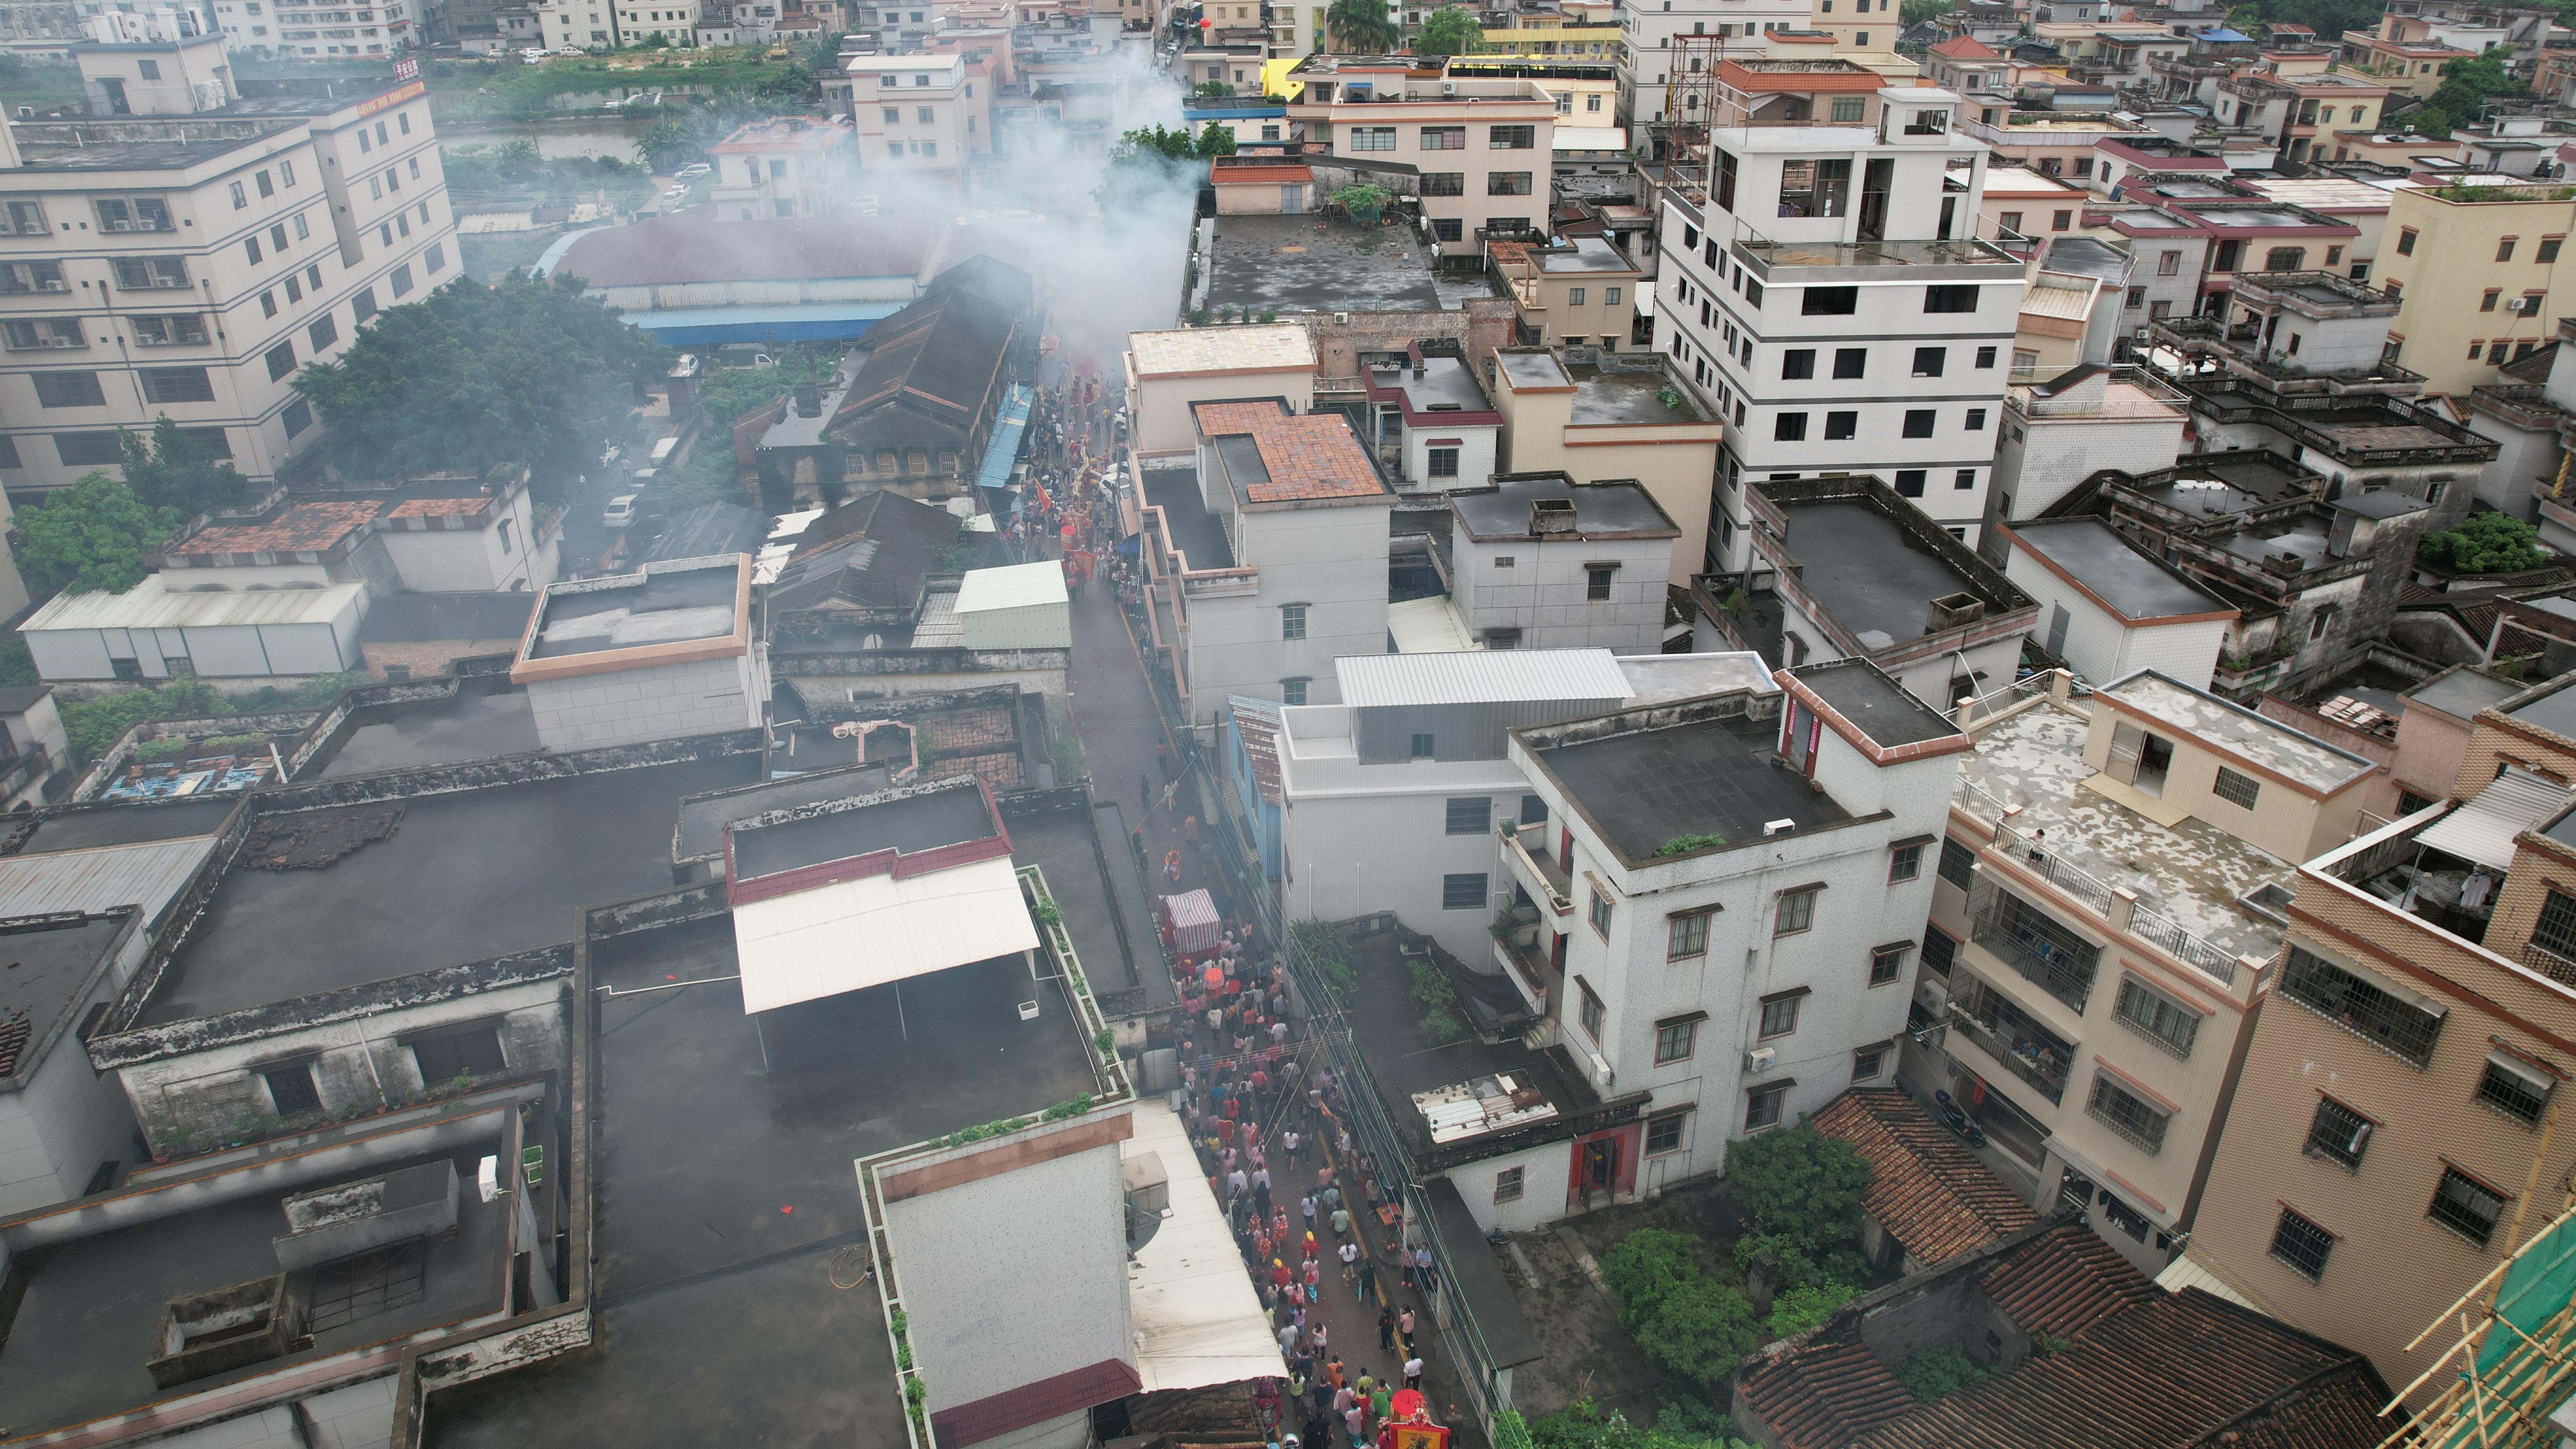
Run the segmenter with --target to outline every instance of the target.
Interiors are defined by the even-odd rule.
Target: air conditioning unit
[[[1350,322],[1350,313],[1339,311],[1332,314],[1334,325],[1341,326],[1347,326]]]
[[[2507,305],[2508,311],[2517,314],[2537,314],[2545,297],[2537,296],[2527,296],[2518,298],[2508,299]]]
[[[1772,1069],[1776,1062],[1776,1048],[1761,1047],[1746,1051],[1743,1071],[1747,1075],[1759,1075]]]

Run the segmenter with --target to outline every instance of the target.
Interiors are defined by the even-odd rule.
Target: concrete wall
[[[542,745],[549,750],[583,749],[755,727],[761,722],[767,694],[755,654],[560,679],[530,681],[526,688]]]
[[[1157,375],[1133,380],[1129,393],[1131,446],[1142,453],[1191,450],[1196,444],[1196,424],[1190,408],[1196,402],[1271,397],[1285,398],[1291,410],[1301,414],[1312,410],[1315,374],[1308,369],[1253,372],[1230,372],[1208,375]]]
[[[2013,548],[2007,561],[2006,575],[2039,603],[2041,609],[2030,635],[2044,645],[2055,635],[2054,614],[2062,608],[2068,618],[2060,654],[2084,679],[2103,684],[2142,669],[2154,669],[2195,688],[2208,688],[2231,621],[2218,619],[2133,627],[2019,548]]]
[[[1477,1161],[1451,1169],[1448,1174],[1478,1226],[1486,1231],[1527,1232],[1564,1217],[1572,1176],[1574,1149],[1570,1141],[1559,1140],[1503,1156]],[[1495,1202],[1496,1183],[1503,1172],[1518,1167],[1522,1174],[1521,1193],[1515,1200]],[[1663,1160],[1654,1157],[1640,1168],[1638,1182],[1643,1190],[1649,1172]]]
[[[362,1116],[444,1084],[425,1082],[405,1036],[484,1019],[494,1019],[507,1074],[516,1076],[564,1068],[568,1028],[563,979],[545,979],[398,1008],[389,1008],[259,1035],[118,1068],[114,1075],[155,1154],[181,1152],[234,1133],[244,1117],[267,1123],[280,1114],[261,1069],[282,1062],[309,1061],[323,1116],[334,1119]]]
[[[1234,520],[1237,560],[1260,569],[1251,587],[1219,594],[1192,593],[1189,600],[1189,673],[1194,719],[1203,724],[1213,720],[1229,693],[1280,700],[1284,678],[1309,678],[1309,702],[1330,703],[1338,700],[1331,660],[1342,655],[1385,653],[1387,645],[1388,510],[1392,498],[1383,503],[1243,513]],[[1282,604],[1307,604],[1306,638],[1282,640]]]
[[[353,598],[341,616],[330,622],[197,627],[180,630],[69,629],[22,632],[41,677],[49,682],[110,681],[116,679],[113,657],[136,658],[145,680],[170,678],[164,647],[187,656],[198,676],[248,680],[285,680],[352,669],[361,657],[355,638],[364,602]]]
[[[134,1121],[113,1078],[93,1071],[78,1042],[67,1035],[54,1046],[21,1091],[0,1093],[0,1217],[80,1197],[99,1165],[112,1160],[132,1167]],[[71,1023],[75,1028],[93,1003],[113,998],[122,977],[104,975],[72,1010]],[[144,940],[139,932],[131,939],[139,952]]]
[[[553,550],[533,548],[534,523],[525,490],[521,490],[484,527],[465,529],[384,530],[376,537],[399,572],[402,587],[409,590],[469,592],[541,587],[553,579]],[[508,546],[502,546],[505,522]]]
[[[1498,901],[1509,899],[1514,883],[1499,860],[1499,838],[1492,827],[1470,836],[1446,834],[1448,799],[1489,796],[1492,822],[1517,819],[1522,796],[1534,789],[1508,760],[1430,761],[1377,765],[1283,759],[1283,896],[1290,919],[1344,920],[1381,911],[1393,912],[1406,928],[1431,937],[1472,971],[1499,971],[1489,930]],[[1451,874],[1485,874],[1488,886],[1475,908],[1444,909],[1444,876]]]
[[[1497,468],[1499,426],[1495,425],[1460,425],[1442,422],[1436,416],[1420,428],[1405,428],[1402,444],[1401,475],[1407,487],[1434,490],[1478,485],[1488,481]],[[1428,456],[1432,438],[1453,438],[1459,454],[1456,476],[1434,478],[1430,473]]]
[[[1475,541],[1462,536],[1455,539],[1456,598],[1474,630],[1521,629],[1518,647],[1528,649],[1603,647],[1622,654],[1654,653],[1660,649],[1673,541],[1664,539]],[[1617,563],[1608,601],[1588,600],[1588,564]]]
[[[2003,521],[2036,518],[2095,471],[2112,467],[2135,475],[2173,466],[2180,452],[2186,419],[2178,411],[2171,419],[2141,422],[2092,418],[2059,420],[2029,419],[2007,408],[1994,462],[1992,516]]]
[[[2537,520],[2539,503],[2533,492],[2535,485],[2555,480],[2562,454],[2556,430],[2528,430],[2473,404],[2466,421],[2473,432],[2499,443],[2499,456],[2485,465],[2476,485],[2477,499],[2494,508],[2530,523]]]

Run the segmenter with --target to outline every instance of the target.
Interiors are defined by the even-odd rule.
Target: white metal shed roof
[[[1061,563],[1044,560],[1025,564],[974,570],[965,573],[956,598],[955,610],[960,616],[978,612],[1070,602]]]
[[[2501,774],[2469,800],[2418,833],[2417,842],[2500,872],[2509,869],[2515,853],[2514,837],[2541,824],[2568,804],[2572,791],[2518,767],[2506,766]]]
[[[1040,944],[1009,857],[1003,856],[908,877],[877,873],[732,908],[744,1009],[750,1013],[840,994],[1033,949]]]
[[[163,573],[152,573],[126,593],[93,592],[57,595],[20,626],[20,631],[202,627],[329,623],[364,592],[362,584],[351,583],[311,589],[239,590],[173,592],[167,587]]]
[[[1399,653],[1448,652],[1483,649],[1452,600],[1442,595],[1388,605],[1388,630]]]
[[[1145,1099],[1132,1111],[1133,1137],[1120,1144],[1122,1162],[1154,1154],[1168,1178],[1170,1210],[1151,1239],[1132,1256],[1129,1281],[1136,1364],[1144,1391],[1189,1389],[1287,1374],[1278,1344],[1207,1179],[1198,1174],[1186,1127],[1167,1106]]]
[[[1626,700],[1634,691],[1607,648],[1546,649],[1347,656],[1333,661],[1344,705],[1355,707],[1563,700]]]
[[[7,903],[6,914],[31,915],[70,911],[97,912],[128,905],[140,906],[148,924],[183,888],[212,847],[215,837],[208,835],[134,844],[0,858],[0,900]]]

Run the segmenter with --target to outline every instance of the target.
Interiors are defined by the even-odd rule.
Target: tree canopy
[[[1827,1137],[1805,1122],[1728,1143],[1726,1170],[1736,1207],[1752,1232],[1781,1235],[1812,1256],[1850,1236],[1855,1229],[1860,1199],[1870,1180],[1871,1168],[1850,1143]]]
[[[148,439],[126,432],[118,434],[125,483],[146,506],[173,509],[182,520],[215,509],[239,505],[250,498],[249,483],[213,445],[191,436],[166,415],[158,419]]]
[[[2502,573],[2538,568],[2547,561],[2548,555],[2538,544],[2536,526],[2502,512],[2481,511],[2470,516],[2452,528],[2426,534],[2419,543],[2419,556],[2431,565],[2464,573]]]
[[[1402,43],[1402,28],[1389,17],[1382,0],[1332,0],[1325,15],[1325,26],[1339,52],[1349,54],[1384,54],[1394,52]]]
[[[1451,4],[1434,11],[1424,19],[1414,47],[1416,55],[1445,57],[1472,54],[1483,48],[1483,36],[1474,11],[1460,5]]]
[[[599,301],[584,297],[576,277],[539,281],[512,274],[490,289],[466,280],[439,288],[420,302],[387,310],[335,362],[310,364],[295,380],[295,389],[314,404],[331,431],[324,446],[343,471],[359,477],[382,477],[425,468],[487,467],[505,461],[525,461],[543,477],[565,478],[584,469],[608,436],[621,429],[641,385],[667,369],[668,352]]]
[[[185,519],[175,508],[149,506],[126,484],[95,471],[16,516],[13,543],[17,564],[32,593],[42,596],[64,591],[121,593],[137,585],[147,572],[143,555],[176,532]]]
[[[2482,55],[2445,62],[2442,68],[2443,81],[2423,106],[2401,117],[2427,136],[2447,137],[2454,126],[2475,121],[2483,116],[2485,102],[2492,97],[2525,95],[2528,89],[2507,74],[2503,52],[2492,51]]]

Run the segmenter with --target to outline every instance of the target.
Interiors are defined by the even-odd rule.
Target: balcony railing
[[[2238,969],[2236,955],[2198,936],[2166,915],[2143,905],[2130,906],[2124,924],[2118,910],[2119,897],[2112,886],[2071,863],[2044,842],[2025,837],[2006,822],[2007,802],[1962,776],[1954,786],[1954,803],[1976,818],[1994,820],[1994,845],[2022,868],[2039,875],[2108,924],[2162,950],[2223,984],[2233,985]]]
[[[1963,1008],[1953,1013],[1953,1025],[1984,1053],[2006,1069],[2010,1074],[2041,1093],[2051,1105],[2062,1104],[2065,1081],[2064,1071],[2047,1069],[2036,1042],[2017,1042],[1991,1023]]]
[[[2522,961],[2524,965],[2563,985],[2576,986],[2576,960],[2534,942],[2525,945],[2522,952]]]
[[[1553,913],[1560,916],[1571,915],[1573,908],[1570,878],[1558,866],[1553,856],[1547,853],[1543,838],[1538,852],[1528,850],[1525,833],[1517,829],[1502,837],[1502,850],[1507,866],[1516,868],[1525,886],[1535,885]]]
[[[2084,1011],[2097,975],[2100,950],[2015,895],[1989,887],[1972,914],[1972,938],[2015,971],[2079,1014]]]

